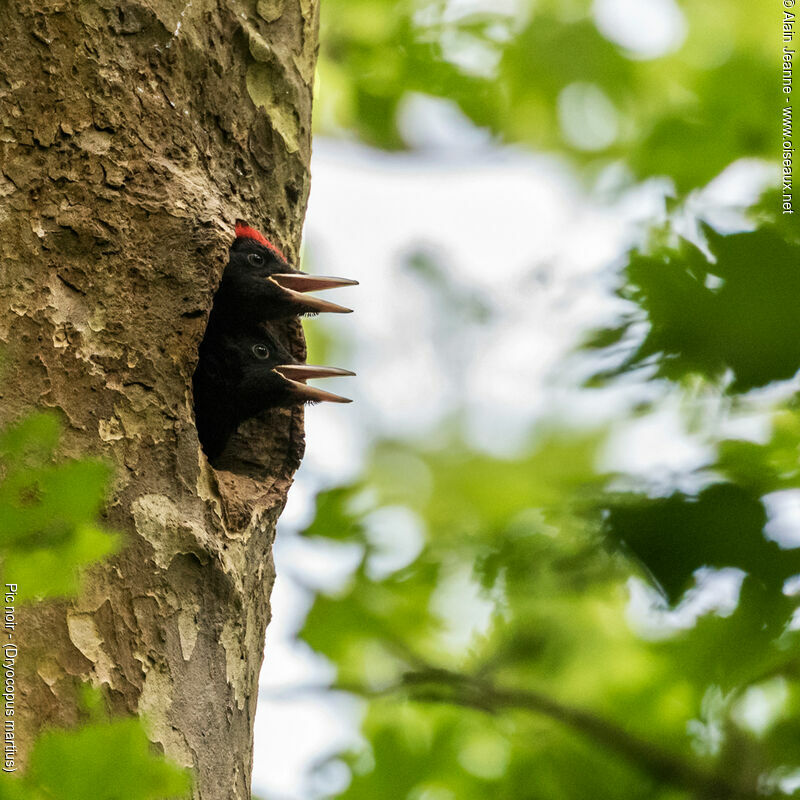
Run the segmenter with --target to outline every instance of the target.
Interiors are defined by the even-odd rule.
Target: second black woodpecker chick
[[[228,440],[242,422],[267,409],[321,401],[349,403],[349,399],[305,384],[311,378],[355,375],[351,371],[335,368],[307,365],[294,361],[274,337],[267,334],[221,333],[216,336],[204,339],[200,347],[199,363],[193,379],[196,421],[199,438],[209,459],[214,460],[221,454]]]

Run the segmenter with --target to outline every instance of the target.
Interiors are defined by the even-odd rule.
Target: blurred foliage
[[[442,0],[331,0],[323,4],[316,128],[321,133],[352,133],[370,145],[399,149],[409,144],[405,116],[411,96],[419,94],[452,102],[472,122],[499,141],[564,152],[583,164],[623,160],[636,178],[669,175],[679,193],[704,185],[734,160],[744,157],[776,157],[780,83],[775,64],[776,15],[768,5],[743,5],[736,0],[672,3],[642,3],[652,14],[631,17],[631,4],[593,3],[588,0],[523,0],[494,9],[492,3],[453,3]],[[646,40],[651,29],[675,29],[657,53],[633,51],[603,35],[616,27],[605,20],[604,10],[617,7],[616,28],[638,25],[637,40]]]
[[[117,550],[119,537],[97,526],[97,518],[104,501],[110,475],[108,467],[99,461],[88,459],[54,462],[54,454],[59,442],[60,424],[53,414],[39,413],[27,417],[0,435],[0,534],[2,538],[0,557],[0,580],[15,582],[19,586],[17,598],[20,602],[75,593],[79,585],[80,569]]]
[[[378,445],[360,481],[323,492],[305,535],[361,546],[361,562],[342,591],[318,595],[301,634],[338,667],[336,687],[372,698],[364,725],[367,747],[346,757],[354,779],[341,798],[438,797],[570,798],[601,797],[754,797],[778,793],[779,779],[800,768],[795,710],[800,694],[800,643],[793,619],[799,603],[786,581],[800,573],[800,549],[782,549],[764,533],[769,518],[761,498],[777,485],[767,479],[755,484],[747,467],[735,479],[731,454],[746,444],[759,448],[763,461],[779,464],[786,449],[787,411],[776,416],[775,435],[764,445],[724,440],[718,445],[719,460],[696,473],[708,483],[693,495],[677,492],[665,497],[617,489],[624,476],[598,473],[596,465],[603,435],[541,434],[526,455],[508,461],[470,452],[455,442],[435,449],[388,442]],[[687,611],[703,568],[736,568],[744,577],[735,610],[691,615]],[[671,614],[674,625],[635,630],[628,621],[630,580],[648,581],[665,595],[660,614]],[[423,539],[414,551],[385,536],[385,515],[401,508],[416,520]],[[781,472],[781,487],[800,484]]]
[[[139,720],[132,718],[90,723],[71,730],[48,730],[38,738],[31,752],[27,769],[20,778],[0,778],[0,799],[5,800],[120,800],[160,800],[187,796],[190,786],[188,773],[173,766],[154,753]]]
[[[731,483],[714,483],[693,497],[679,492],[667,497],[652,498],[639,494],[631,495],[610,505],[606,519],[608,534],[644,564],[670,600],[675,602],[691,584],[694,572],[703,565],[717,568],[736,567],[758,577],[766,586],[780,594],[784,583],[789,577],[800,573],[800,552],[785,552],[775,542],[765,539],[763,532],[767,519],[767,513],[759,497],[746,489]]]
[[[588,345],[612,354],[636,338],[635,332],[644,322],[648,333],[616,369],[607,371],[596,380],[616,376],[624,372],[645,368],[650,376],[675,380],[696,375],[724,384],[729,392],[738,393],[793,377],[800,364],[800,317],[797,313],[796,299],[800,294],[800,242],[788,240],[774,223],[749,231],[723,236],[707,225],[702,225],[703,247],[683,239],[673,246],[654,247],[650,253],[633,252],[623,273],[619,296],[630,302],[630,311],[618,327],[599,331]]]
[[[0,582],[17,584],[16,601],[21,604],[54,597],[67,597],[79,591],[81,571],[119,548],[120,538],[97,524],[112,476],[109,467],[96,459],[56,460],[61,425],[53,413],[36,413],[24,418],[0,434]],[[84,686],[83,711],[88,723],[70,730],[50,729],[42,733],[33,745],[24,774],[0,773],[0,800],[163,800],[169,797],[185,797],[190,787],[189,775],[154,752],[139,718],[108,720],[104,712],[104,701],[97,691]],[[4,717],[6,739],[14,718]],[[15,676],[13,666],[4,661],[7,675]],[[21,687],[17,682],[17,701]]]
[[[362,748],[343,755],[353,779],[339,798],[563,800],[593,798],[748,798],[796,795],[800,786],[800,542],[796,501],[800,487],[800,410],[794,396],[800,364],[800,234],[792,216],[782,215],[778,192],[768,191],[734,232],[721,232],[699,216],[690,196],[739,159],[779,157],[779,9],[724,0],[628,3],[540,0],[501,5],[413,0],[327,0],[323,5],[316,129],[387,149],[410,148],[420,138],[415,95],[447,102],[496,142],[563,154],[590,178],[619,163],[633,182],[664,175],[676,191],[646,243],[623,257],[616,290],[624,308],[617,321],[591,334],[582,352],[595,368],[586,391],[647,382],[683,399],[689,413],[711,397],[721,418],[745,408],[770,422],[761,439],[729,438],[720,419],[691,430],[711,455],[700,468],[657,485],[640,475],[610,473],[597,465],[623,419],[591,435],[542,430],[518,457],[506,460],[471,451],[456,436],[444,444],[377,442],[359,480],[319,494],[316,516],[303,535],[361,548],[361,560],[341,592],[317,595],[301,636],[337,667],[336,688],[369,697]],[[655,27],[672,20],[676,34],[659,52],[633,51],[620,43],[638,23],[637,38],[645,40],[645,6]],[[422,255],[410,265],[436,289],[449,279]]]

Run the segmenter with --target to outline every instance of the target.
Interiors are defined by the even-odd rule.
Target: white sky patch
[[[490,78],[495,72],[501,57],[501,53],[499,49],[483,39],[469,34],[454,30],[446,30],[441,33],[440,42],[444,59],[457,66],[463,73],[476,76]]]
[[[348,773],[341,770],[325,771],[313,779],[312,770],[323,755],[336,753],[360,743],[358,730],[364,703],[337,693],[297,691],[307,687],[329,685],[336,677],[332,663],[295,638],[311,606],[314,595],[293,580],[290,573],[300,574],[310,583],[335,588],[343,583],[352,570],[353,563],[342,563],[341,553],[336,556],[322,548],[317,548],[282,529],[278,535],[275,551],[277,575],[271,598],[272,616],[266,635],[265,658],[260,677],[258,708],[255,721],[253,788],[255,794],[289,800],[307,800],[329,794],[347,783]]]
[[[617,112],[612,102],[599,86],[584,82],[575,82],[565,87],[559,94],[557,105],[559,123],[566,139],[572,146],[585,151],[601,151],[609,147],[617,137],[619,125]]]
[[[471,565],[460,565],[449,569],[440,580],[431,600],[432,610],[442,619],[444,626],[441,636],[444,645],[456,654],[466,651],[476,636],[486,632],[490,625],[495,608],[495,603],[487,597],[475,579]]]
[[[767,536],[784,548],[793,548],[800,547],[800,489],[790,489],[767,494],[762,499],[770,517],[764,530]]]
[[[686,38],[687,26],[683,13],[673,0],[595,0],[594,9],[595,22],[600,32],[607,38],[623,47],[632,54],[647,59],[656,58],[678,49]]]
[[[314,507],[315,487],[311,480],[303,480],[293,485],[288,495],[287,502],[280,518],[280,524],[291,530],[302,530],[312,521],[314,514]]]
[[[307,587],[330,594],[334,594],[343,588],[363,557],[363,546],[357,543],[347,542],[339,542],[325,538],[305,538],[288,532],[276,541],[276,562],[279,558],[285,565],[289,575],[299,577]]]
[[[343,767],[326,770],[316,778],[311,773],[311,768],[321,760],[349,748],[359,747],[362,741],[356,730],[363,711],[363,702],[349,695],[310,692],[281,698],[259,696],[259,706],[255,721],[255,737],[257,744],[254,750],[253,785],[254,793],[276,798],[293,798],[300,800],[337,793],[349,783],[349,770]],[[281,741],[288,743],[292,746],[280,745]]]
[[[613,470],[636,476],[649,482],[670,487],[679,487],[683,478],[693,472],[715,461],[715,452],[713,448],[690,437],[686,431],[685,414],[682,410],[679,398],[673,394],[656,408],[654,412],[629,421],[617,428],[608,441],[599,466],[600,471]],[[698,487],[692,485],[680,487],[690,491]]]
[[[320,459],[333,459],[362,436],[365,425],[390,435],[409,436],[432,430],[460,402],[466,406],[469,430],[494,432],[480,441],[495,448],[512,447],[536,415],[551,403],[545,383],[584,329],[607,318],[617,304],[608,294],[608,277],[602,272],[639,233],[638,223],[647,213],[658,214],[663,202],[659,186],[636,190],[637,203],[625,198],[618,207],[593,204],[564,169],[552,160],[513,152],[475,151],[442,162],[422,155],[364,155],[359,149],[323,141],[315,144],[314,178],[307,227],[313,272],[351,276],[362,282],[346,300],[357,312],[345,319],[320,318],[319,324],[353,353],[341,364],[359,373],[339,390],[356,399],[359,411],[318,406],[308,410],[309,426],[322,414],[326,416],[308,443],[336,434],[339,443],[321,449]],[[439,254],[441,264],[456,289],[467,289],[495,314],[485,325],[466,320],[403,264],[415,242]],[[314,464],[314,449],[310,446],[306,459]],[[333,426],[343,426],[347,433],[333,433]]]
[[[398,114],[398,127],[405,143],[418,152],[435,151],[439,157],[445,160],[469,150],[484,149],[490,144],[491,136],[487,131],[477,128],[453,101],[412,92],[403,96]]]
[[[628,585],[630,596],[627,612],[629,621],[638,634],[646,638],[657,639],[668,637],[679,631],[691,628],[700,616],[710,613],[728,616],[736,609],[744,576],[742,571],[732,568],[717,570],[702,568],[695,572],[695,587],[689,590],[683,599],[675,608],[671,608],[661,594],[648,583],[638,578],[629,578]]]
[[[690,214],[699,216],[705,219],[717,229],[723,232],[733,232],[743,230],[752,230],[754,226],[753,222],[747,218],[746,211],[768,187],[779,185],[778,166],[756,159],[742,159],[732,164],[701,190],[695,192],[690,195],[686,208]]]
[[[331,681],[335,676],[335,670],[326,658],[314,653],[305,643],[297,643],[294,638],[311,607],[313,597],[311,593],[294,582],[289,576],[279,573],[271,596],[272,616],[266,635],[267,648],[260,679],[260,692],[272,693],[276,690],[299,685],[316,685]]]
[[[321,403],[305,408],[305,427],[307,443],[324,440],[325,447],[307,446],[303,464],[307,476],[316,476],[315,487],[321,482],[327,485],[344,483],[356,478],[362,466],[363,456],[367,444],[365,432],[348,417],[359,414],[356,406],[327,403]],[[325,389],[353,398],[361,394],[360,390],[354,391],[358,377],[350,377],[348,388],[333,388],[334,379],[327,379]],[[330,366],[346,366],[341,363]],[[293,488],[289,496],[297,490]]]
[[[741,725],[749,729],[758,736],[763,736],[784,714],[789,694],[785,678],[781,676],[756,686],[749,687],[733,709],[732,716]]]
[[[367,561],[367,574],[374,580],[381,580],[413,562],[422,550],[424,539],[424,526],[422,520],[406,506],[385,506],[365,516],[364,522],[370,543],[374,549],[369,555]]]

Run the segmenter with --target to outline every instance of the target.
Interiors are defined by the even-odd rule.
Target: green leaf
[[[4,462],[15,462],[23,466],[29,458],[38,461],[51,456],[57,446],[60,436],[60,427],[57,416],[53,413],[37,412],[23,418],[0,434],[0,456]]]
[[[81,569],[115,551],[121,539],[97,526],[96,521],[103,504],[111,472],[105,464],[91,459],[56,462],[54,457],[60,430],[57,418],[51,414],[33,414],[6,430],[0,438],[0,578],[18,585],[17,599],[23,602],[39,598],[74,594],[78,589]]]
[[[778,150],[772,128],[764,122],[775,117],[775,128],[781,103],[779,87],[773,66],[760,55],[736,54],[714,69],[698,71],[692,83],[686,82],[682,101],[665,105],[662,112],[643,130],[644,134],[636,144],[630,158],[631,166],[639,177],[665,175],[671,177],[680,195],[707,183],[737,159],[748,157],[776,157]]]
[[[705,488],[696,497],[677,492],[667,497],[655,498],[639,495],[630,495],[607,507],[606,532],[613,541],[620,544],[639,561],[662,589],[671,602],[675,602],[691,583],[694,572],[701,567],[736,567],[757,578],[766,586],[779,594],[786,579],[800,572],[800,550],[784,550],[776,543],[765,538],[763,530],[767,520],[766,512],[759,497],[734,484],[718,483]]]
[[[8,550],[3,558],[2,569],[2,580],[17,583],[18,588],[17,598],[21,603],[45,597],[62,597],[76,594],[80,588],[81,570],[115,552],[120,545],[120,538],[92,525],[76,524],[63,540],[51,546],[33,547],[24,546]]]
[[[363,528],[354,514],[350,510],[354,500],[363,489],[361,485],[339,487],[320,493],[316,499],[316,512],[312,521],[302,534],[308,537],[323,537],[335,540],[342,540],[363,542],[365,535]]]
[[[387,149],[405,148],[403,117],[407,99],[414,93],[439,98],[458,107],[469,120],[490,132],[497,140],[565,153],[579,165],[605,164],[611,158],[625,161],[637,179],[667,175],[682,196],[710,180],[739,158],[776,158],[776,115],[782,103],[774,50],[764,45],[774,33],[773,17],[766,6],[748,7],[746,16],[735,0],[716,0],[711,4],[685,4],[677,11],[689,25],[685,43],[657,58],[641,58],[606,38],[597,26],[593,6],[589,2],[517,4],[515,12],[489,13],[446,8],[444,4],[386,0],[330,0],[322,6],[319,72],[321,90],[315,104],[315,126],[320,133],[354,134],[368,144]]]
[[[744,581],[738,606],[730,616],[724,617],[714,614],[708,614],[701,617],[693,628],[668,641],[655,645],[655,649],[666,655],[679,665],[684,678],[692,680],[699,686],[717,685],[727,692],[773,675],[791,673],[796,669],[800,635],[785,629],[797,606],[797,600],[775,592],[757,581],[748,578]]]
[[[793,298],[800,294],[800,245],[783,238],[774,228],[723,236],[707,226],[703,228],[712,258],[707,257],[699,247],[683,240],[677,248],[659,250],[652,254],[633,253],[625,270],[625,287],[618,293],[638,306],[623,324],[626,332],[646,321],[649,330],[634,352],[630,353],[616,373],[623,373],[650,366],[652,376],[680,380],[699,374],[713,383],[725,380],[726,391],[738,393],[793,377],[800,367],[800,321]],[[616,345],[622,330],[616,327],[612,333],[595,335],[591,347]]]
[[[87,725],[73,730],[49,730],[38,738],[31,753],[27,770],[21,778],[3,778],[0,782],[0,797],[7,798],[27,797],[31,800],[148,800],[162,800],[186,796],[190,786],[188,774],[167,762],[155,753],[137,719],[124,719],[111,722]]]

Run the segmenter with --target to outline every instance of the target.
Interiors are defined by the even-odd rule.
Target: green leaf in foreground
[[[6,800],[123,800],[161,800],[185,796],[191,787],[188,774],[155,755],[139,721],[135,719],[124,719],[87,725],[75,730],[51,730],[42,734],[35,744],[26,773],[20,778],[3,777],[0,781],[0,799]]]
[[[106,494],[110,476],[110,469],[98,460],[86,459],[56,462],[54,458],[59,438],[58,419],[53,414],[40,413],[27,417],[0,434],[0,579],[18,584],[17,600],[21,601],[74,594],[78,589],[80,569],[105,557],[117,549],[119,538],[96,525]]]

